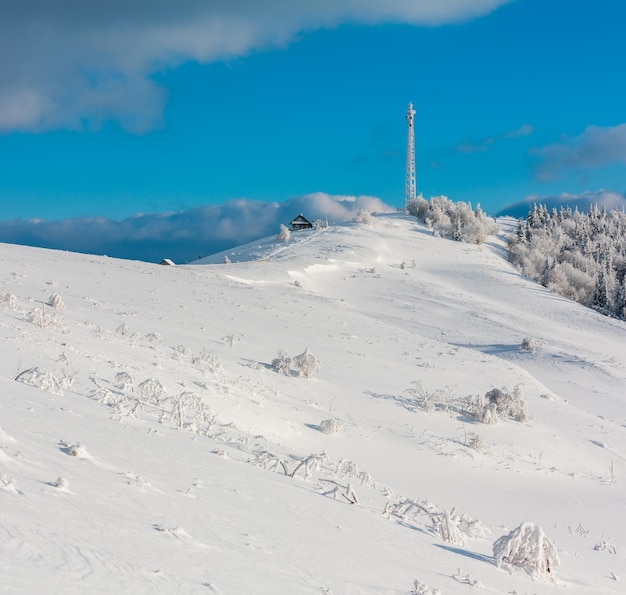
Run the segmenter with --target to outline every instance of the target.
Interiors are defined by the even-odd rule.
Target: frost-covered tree
[[[49,298],[48,304],[53,308],[57,310],[62,310],[66,308],[65,304],[63,300],[59,294],[53,291]]]
[[[534,577],[547,577],[560,563],[559,556],[554,545],[545,535],[542,528],[532,523],[527,522],[522,524],[508,534],[498,539],[493,545],[493,553],[497,567],[518,568],[522,569]]]
[[[353,220],[356,223],[369,225],[373,225],[374,219],[368,211],[364,209],[359,209],[359,210],[354,217]]]
[[[427,201],[421,196],[410,200],[407,206],[408,213],[422,220],[431,228],[436,235],[467,243],[483,243],[488,236],[496,233],[498,228],[496,222],[491,218],[485,215],[479,205],[474,211],[468,203],[460,202],[454,203],[444,196],[434,197]]]
[[[611,316],[626,319],[626,290],[624,280],[626,273],[626,212],[615,210],[609,212],[594,205],[585,213],[569,209],[553,210],[549,214],[545,206],[533,205],[526,218],[519,221],[517,232],[510,240],[509,248],[510,260],[528,277],[539,282],[550,290]]]
[[[271,366],[277,373],[285,375],[289,375],[291,371],[291,358],[282,350],[278,350],[278,356],[271,361]]]
[[[305,378],[311,378],[317,375],[320,371],[320,367],[318,362],[314,355],[310,351],[308,347],[307,347],[304,352],[294,357],[293,362],[299,376]]]
[[[276,238],[280,241],[284,242],[288,242],[290,240],[291,234],[290,230],[283,224],[281,224],[279,229],[279,233]]]

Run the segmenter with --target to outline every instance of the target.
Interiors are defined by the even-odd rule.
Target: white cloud
[[[58,221],[26,220],[17,219],[0,223],[0,241],[28,245],[157,262],[166,257],[182,263],[277,233],[281,223],[287,224],[301,212],[309,219],[326,218],[331,222],[351,219],[362,208],[372,212],[390,212],[396,210],[376,197],[362,196],[335,196],[318,192],[279,203],[269,203],[245,199],[234,200],[218,205],[210,205],[172,213],[139,214],[121,221],[104,218],[77,218]]]
[[[585,170],[594,169],[617,163],[626,163],[626,122],[613,127],[606,127],[588,126],[579,136],[565,138],[561,142],[534,149],[530,152],[537,160],[535,169],[537,177],[542,180],[547,180],[555,178],[568,170]]]
[[[97,126],[105,120],[114,119],[131,131],[142,132],[160,124],[166,95],[149,79],[150,75],[165,67],[174,67],[188,60],[207,62],[244,54],[252,50],[285,45],[300,32],[345,23],[408,23],[418,25],[434,25],[470,19],[487,13],[513,0],[319,0],[313,2],[286,0],[136,0],[87,2],[83,0],[1,0],[0,51],[7,59],[0,61],[0,130],[41,130],[63,127]]]

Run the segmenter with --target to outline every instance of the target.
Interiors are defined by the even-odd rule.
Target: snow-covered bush
[[[280,241],[284,242],[288,242],[290,240],[291,234],[290,230],[283,224],[281,224],[279,229],[280,229],[279,233],[276,238]]]
[[[152,378],[144,381],[138,386],[138,391],[141,396],[147,403],[157,405],[161,403],[165,398],[165,391],[162,385],[158,379]]]
[[[520,346],[520,350],[523,351],[535,352],[537,348],[537,341],[533,338],[529,337],[525,337],[522,341],[521,345]]]
[[[126,336],[130,334],[130,329],[127,323],[122,323],[117,327],[116,332],[118,334],[122,336]]]
[[[57,311],[50,311],[43,307],[36,307],[25,315],[25,320],[30,323],[41,328],[48,328],[57,324],[58,324],[59,318]]]
[[[356,223],[369,225],[373,225],[374,219],[368,211],[364,209],[359,209],[355,216],[354,215],[353,221]]]
[[[416,579],[415,579],[411,593],[411,595],[442,595],[439,589],[429,587],[428,585]]]
[[[333,434],[341,432],[343,428],[343,424],[336,418],[328,418],[319,423],[319,427],[320,431],[325,434]]]
[[[146,335],[145,340],[149,343],[155,344],[159,344],[163,342],[163,337],[160,333],[154,332],[153,332]]]
[[[453,544],[462,544],[465,540],[464,536],[461,533],[458,528],[454,518],[450,511],[446,511],[436,520],[435,527],[437,532],[444,541]]]
[[[593,549],[596,551],[604,552],[605,551],[609,553],[610,554],[616,555],[617,554],[617,550],[615,546],[605,541],[603,541],[598,544],[595,545]]]
[[[7,309],[12,310],[17,310],[19,307],[19,303],[15,295],[1,288],[0,289],[0,305]]]
[[[511,393],[505,387],[501,389],[495,388],[485,394],[490,404],[495,404],[497,414],[501,417],[507,417],[519,422],[525,422],[528,418],[528,412],[527,405],[520,386],[518,384]]]
[[[126,392],[134,392],[134,384],[131,376],[127,372],[123,371],[116,374],[114,382],[114,386],[120,390]]]
[[[548,576],[560,562],[558,554],[554,545],[545,535],[541,527],[529,522],[522,524],[508,534],[498,539],[493,545],[493,554],[497,567],[518,568],[537,578]]]
[[[308,347],[307,347],[304,352],[294,357],[293,362],[299,377],[307,378],[311,378],[320,373],[320,367],[318,362],[314,355],[310,351]]]
[[[273,370],[280,374],[287,375],[291,374],[291,358],[282,350],[278,350],[278,356],[272,360],[271,365]]]
[[[66,308],[65,304],[63,300],[59,294],[55,292],[50,295],[48,302],[49,305],[56,310],[63,310]]]
[[[36,366],[22,372],[16,376],[15,381],[38,388],[41,390],[60,395],[62,394],[62,389],[58,379],[55,375],[48,371]]]
[[[412,397],[414,398],[417,406],[421,409],[429,413],[434,411],[435,405],[433,395],[424,388],[422,383],[420,380],[411,382],[411,387],[405,391]]]
[[[319,471],[323,462],[326,462],[327,458],[325,454],[324,453],[317,455],[313,454],[301,460],[296,466],[290,475],[293,479],[300,475],[304,481],[312,476],[313,472]]]
[[[500,388],[495,388],[482,395],[477,395],[472,397],[468,397],[465,408],[467,414],[484,423],[492,425],[496,423],[499,418],[508,418],[520,422],[524,422],[528,420],[528,408],[521,389],[518,385],[511,393],[506,387]]]
[[[204,350],[197,356],[192,356],[192,364],[204,374],[215,374],[222,371],[223,367],[219,359],[215,353]]]
[[[467,537],[474,538],[482,538],[490,531],[477,519],[471,518],[465,514],[459,515],[454,509],[440,513],[432,514],[431,519],[434,530],[444,541],[454,544],[463,544]]]
[[[69,483],[68,480],[60,476],[56,479],[56,481],[52,483],[53,486],[61,491],[68,491],[69,487]]]

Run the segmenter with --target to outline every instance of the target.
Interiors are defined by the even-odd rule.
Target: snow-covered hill
[[[626,326],[555,295],[519,275],[506,261],[503,236],[476,247],[433,237],[431,232],[404,215],[383,215],[371,225],[349,224],[293,234],[289,243],[266,239],[215,257],[197,265],[171,267],[5,245],[0,266],[0,336],[4,346],[0,363],[0,593],[57,593],[387,594],[430,593],[622,593],[626,543]],[[557,548],[561,563],[545,580],[495,566],[491,543],[523,522],[537,523]],[[496,425],[485,424],[470,415],[487,391],[520,386],[530,417],[521,423],[502,415]],[[313,379],[277,373],[271,365],[281,352],[293,359],[308,347],[321,368]],[[439,529],[447,513],[466,534],[444,540]],[[519,349],[524,339],[535,350]]]

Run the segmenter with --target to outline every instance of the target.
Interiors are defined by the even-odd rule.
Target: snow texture
[[[175,267],[6,245],[0,265],[0,462],[0,591],[19,595],[109,593],[406,595],[410,593],[464,593],[621,594],[626,557],[626,325],[559,296],[520,274],[507,260],[508,234],[516,232],[516,222],[504,219],[498,236],[485,236],[483,243],[451,241],[410,215],[371,215],[371,225],[351,222],[292,233],[288,243],[269,237],[213,257],[200,264]],[[498,423],[485,424],[475,412],[488,405]],[[447,215],[450,222],[473,221],[466,209]],[[52,290],[58,291],[65,308],[53,307]],[[523,519],[532,526],[508,537]],[[533,349],[519,349],[525,338],[533,338]]]

